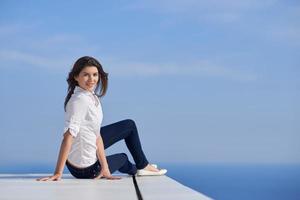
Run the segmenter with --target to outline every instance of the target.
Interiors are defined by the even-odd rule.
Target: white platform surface
[[[0,199],[3,200],[69,200],[110,200],[114,199],[131,200],[137,199],[136,193],[132,178],[131,176],[122,176],[122,180],[110,180],[102,179],[98,180],[86,179],[74,179],[71,175],[67,174],[64,175],[62,180],[53,182],[54,181],[44,182],[36,181],[36,178],[51,175],[49,174],[0,174]],[[136,179],[144,200],[152,200],[169,199],[176,200],[178,199],[207,200],[211,199],[204,195],[185,186],[166,176],[159,176],[157,177],[137,177]]]
[[[185,186],[171,178],[166,176],[159,176],[155,177],[145,176],[143,177],[137,177],[136,179],[139,186],[141,192],[145,200],[147,199],[152,200],[211,200],[211,198],[209,198],[203,194],[200,193],[190,188]]]

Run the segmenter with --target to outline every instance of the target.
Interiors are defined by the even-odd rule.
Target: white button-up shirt
[[[102,122],[103,116],[101,105],[98,97],[94,93],[83,89],[78,86],[76,86],[72,95],[66,106],[65,118],[64,129],[64,133],[68,130],[74,138],[70,152],[68,156],[68,161],[75,166],[80,167],[86,167],[91,165],[95,163],[97,159],[96,150],[97,152],[96,140],[100,133],[100,127]]]

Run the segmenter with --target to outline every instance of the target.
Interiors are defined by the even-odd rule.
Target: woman
[[[125,120],[100,128],[103,116],[102,111],[101,104],[98,97],[103,97],[106,93],[108,81],[108,74],[105,73],[100,63],[94,58],[86,56],[78,59],[75,63],[67,79],[68,85],[68,93],[65,99],[64,107],[65,109],[65,116],[64,135],[59,154],[55,171],[52,176],[36,179],[40,181],[60,180],[62,175],[65,164],[66,164],[71,174],[77,178],[97,179],[101,178],[112,179],[118,179],[121,178],[110,175],[117,170],[132,175],[163,175],[168,171],[164,169],[157,169],[155,165],[150,165],[142,149],[135,123],[131,120]],[[117,154],[106,156],[105,149],[124,138],[124,140],[136,164],[132,164],[125,153]]]

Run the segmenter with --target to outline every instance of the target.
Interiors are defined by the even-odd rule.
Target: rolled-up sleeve
[[[82,97],[78,97],[74,98],[71,98],[68,103],[66,107],[65,117],[64,126],[64,134],[68,129],[69,131],[73,137],[76,137],[80,129],[80,127],[87,113],[87,104],[86,100]]]

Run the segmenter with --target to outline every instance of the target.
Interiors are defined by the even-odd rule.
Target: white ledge
[[[97,199],[108,200],[112,199],[133,200],[137,199],[136,191],[133,182],[132,177],[123,175],[121,180],[110,180],[102,179],[98,180],[88,179],[75,179],[69,174],[64,174],[62,181],[48,182],[42,182],[36,181],[36,178],[51,175],[49,174],[0,174],[0,199],[4,199],[17,200],[21,199],[36,200],[65,200],[69,199],[76,200],[92,200]],[[198,200],[209,200],[210,198],[194,190],[185,186],[166,176],[148,177],[145,176],[136,178],[139,188],[144,199],[154,200],[158,200],[162,199],[166,200],[170,199],[175,200],[189,199]]]

